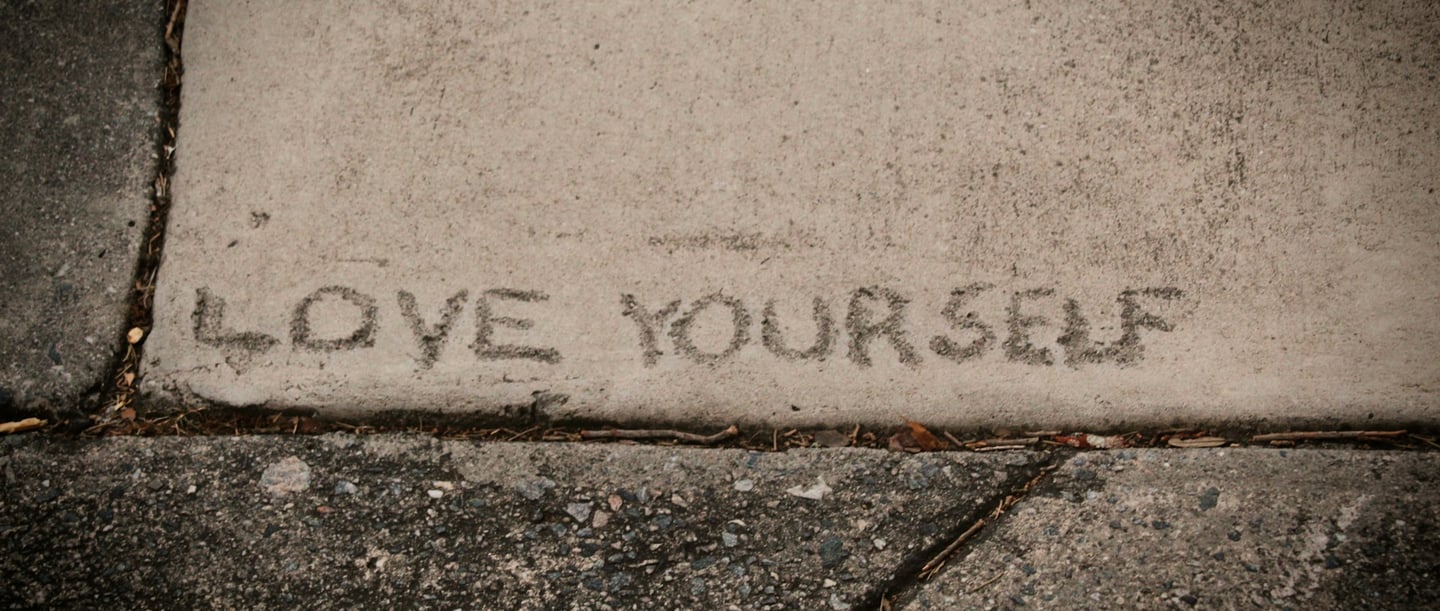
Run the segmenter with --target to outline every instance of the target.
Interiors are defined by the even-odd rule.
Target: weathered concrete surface
[[[1440,453],[1241,449],[1193,451],[1131,451],[1083,454],[1068,461],[1045,487],[1036,490],[981,539],[967,557],[956,560],[904,609],[1054,608],[1058,609],[1193,608],[1432,609],[1440,595]]]
[[[864,601],[874,605],[902,564],[945,542],[1036,468],[1037,455],[898,454],[846,449],[763,454],[734,450],[692,450],[616,445],[477,444],[412,437],[123,438],[76,442],[33,436],[0,439],[0,599],[6,606],[169,608],[304,608],[709,609],[843,609]]]
[[[498,415],[548,392],[543,417],[777,423],[892,422],[901,415],[945,426],[1157,426],[1173,422],[1278,425],[1437,421],[1440,335],[1440,121],[1440,5],[1422,0],[1353,6],[1342,2],[1158,5],[1144,1],[801,4],[790,2],[718,2],[670,7],[648,2],[270,2],[203,2],[191,7],[174,211],[147,366],[146,392],[163,401],[321,408],[335,414],[408,407]]]
[[[0,212],[7,219],[0,237],[0,414],[28,411],[71,410],[96,398],[124,329],[132,279],[156,165],[154,161],[162,51],[163,1],[82,0],[71,2],[4,2],[0,7]]]

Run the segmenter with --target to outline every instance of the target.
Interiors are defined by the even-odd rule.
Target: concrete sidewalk
[[[787,2],[722,2],[670,7],[647,2],[508,4],[270,0],[196,3],[188,14],[175,198],[142,383],[152,405],[212,404],[309,410],[349,418],[402,408],[505,418],[543,393],[549,420],[822,426],[843,422],[890,425],[904,416],[946,427],[1157,428],[1179,425],[1359,426],[1440,422],[1440,244],[1439,8],[1431,1],[1394,2],[1361,11],[1345,3],[1166,6],[1140,1],[804,5]]]
[[[103,396],[119,396],[139,421],[203,407],[294,411],[366,425],[441,416],[563,425],[745,424],[745,430],[892,428],[905,416],[953,432],[1046,425],[1073,430],[1440,426],[1438,302],[1440,14],[1434,4],[1157,7],[1137,2],[812,6],[767,2],[673,8],[644,3],[337,2],[197,2],[183,24],[185,74],[173,206],[167,209],[170,107],[161,106],[167,18],[187,15],[183,2],[1,3],[0,208],[12,222],[0,244],[0,416],[42,415],[57,428],[0,439],[0,607],[75,607],[752,609],[991,608],[1432,608],[1440,598],[1440,452],[1353,447],[1142,449],[902,453],[846,447],[768,452],[596,443],[482,443],[418,435],[85,436]]]

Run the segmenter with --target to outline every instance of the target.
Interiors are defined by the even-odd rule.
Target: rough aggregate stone
[[[1162,608],[1223,608],[1408,609],[1433,607],[1440,591],[1440,452],[1245,449],[1090,452],[1064,466],[986,532],[970,554],[950,564],[944,573],[920,587],[905,609],[986,609],[1015,607],[1053,609]],[[1092,489],[1100,493],[1096,498],[1072,493]],[[1107,468],[1124,464],[1123,472]]]
[[[152,185],[158,165],[153,157],[158,139],[164,0],[75,0],[62,2],[5,2],[0,5],[0,93],[0,212],[7,220],[0,234],[0,418],[24,411],[72,413],[95,407],[125,330],[141,238],[148,215]]]
[[[1035,463],[1012,464],[992,455],[909,455],[850,449],[828,449],[774,454],[616,445],[480,444],[415,436],[325,437],[121,438],[81,441],[31,436],[3,441],[7,481],[0,500],[0,606],[294,608],[464,607],[626,609],[678,608],[809,609],[871,603],[902,564],[944,542],[945,531],[926,524],[962,525],[978,516],[1002,489],[1025,479]],[[261,481],[292,481],[303,462],[314,480],[351,482],[356,493],[313,485],[272,497]],[[835,490],[821,500],[795,498],[783,491],[823,476]],[[934,466],[930,488],[916,493],[895,476]],[[593,518],[598,498],[614,511],[605,524],[587,523],[577,512]],[[750,491],[736,491],[732,482],[742,475],[756,484]],[[443,481],[453,487],[437,498],[426,493]],[[193,495],[180,483],[197,482]]]

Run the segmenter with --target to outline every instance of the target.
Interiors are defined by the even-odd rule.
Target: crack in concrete
[[[953,529],[940,542],[949,542],[942,547],[938,543],[907,558],[897,569],[890,579],[867,591],[860,604],[860,608],[888,610],[902,607],[910,601],[922,584],[941,572],[947,564],[957,564],[967,557],[985,528],[1023,500],[1069,457],[1074,451],[1054,450],[1045,453],[1045,459],[1028,472],[1023,484],[1000,495],[983,510]]]
[[[144,340],[152,326],[153,292],[159,269],[171,203],[169,185],[175,169],[174,156],[179,120],[180,94],[183,72],[181,41],[188,0],[166,0],[167,21],[164,25],[162,41],[165,48],[165,57],[158,102],[156,150],[157,158],[149,218],[135,266],[135,278],[127,326],[120,330],[119,347],[111,368],[109,396],[104,402],[99,418],[102,423],[115,420],[133,402]],[[136,339],[130,335],[132,329],[140,329],[144,333]]]

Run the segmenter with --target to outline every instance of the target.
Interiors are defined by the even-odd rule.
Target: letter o
[[[749,340],[750,315],[740,300],[720,293],[714,293],[695,301],[687,311],[673,322],[669,333],[677,351],[702,364],[716,364],[735,355]],[[690,336],[691,328],[697,316],[707,308],[717,304],[731,308],[734,330],[731,340],[725,349],[717,353],[708,353],[700,351],[694,344]]]
[[[299,303],[293,312],[291,328],[291,337],[294,348],[312,351],[331,351],[352,349],[362,347],[372,347],[375,342],[378,314],[378,308],[376,299],[347,287],[333,285],[318,289]],[[312,338],[309,316],[311,306],[327,295],[335,295],[357,307],[361,314],[361,325],[348,337],[336,339],[317,340]]]

